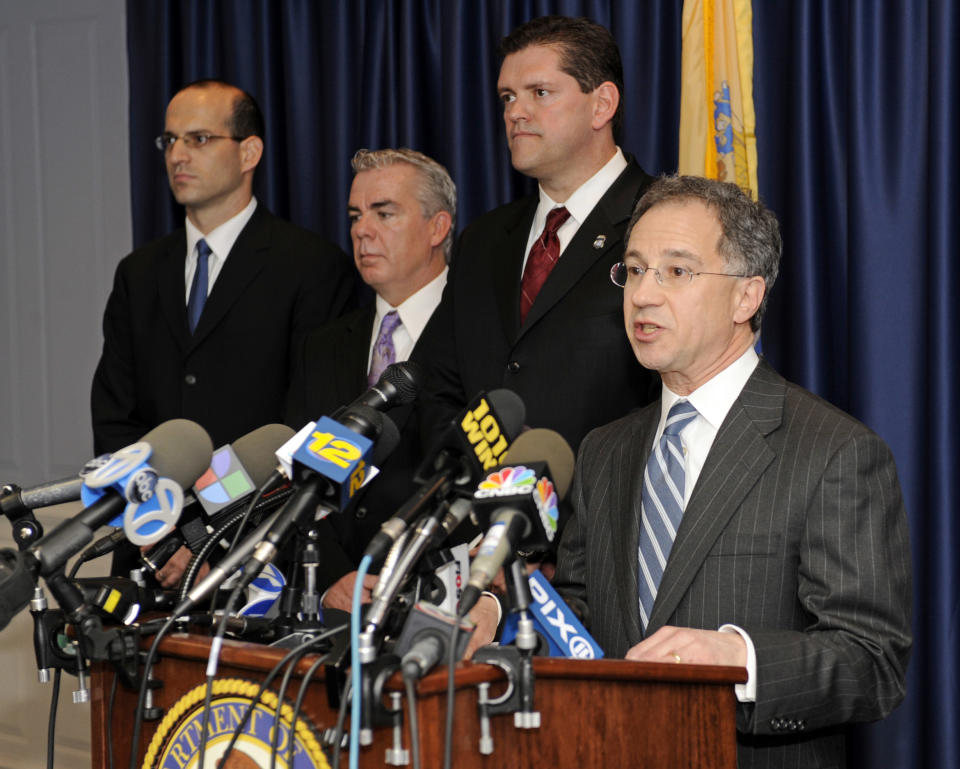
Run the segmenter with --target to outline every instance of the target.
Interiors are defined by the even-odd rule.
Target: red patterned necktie
[[[520,318],[523,323],[535,299],[560,256],[560,243],[556,232],[570,216],[570,212],[564,207],[558,207],[549,211],[543,232],[531,248],[521,282],[521,299]]]

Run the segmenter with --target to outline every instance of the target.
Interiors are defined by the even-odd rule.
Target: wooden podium
[[[517,729],[510,714],[490,717],[493,754],[483,756],[479,751],[478,684],[489,681],[491,698],[506,689],[506,675],[498,668],[485,664],[459,663],[456,678],[453,764],[457,769],[526,767],[575,768],[605,766],[696,767],[700,769],[734,769],[736,760],[734,683],[746,681],[746,671],[740,668],[602,660],[590,661],[538,657],[535,661],[535,709],[541,713],[540,729]],[[154,703],[165,711],[203,680],[210,639],[202,636],[175,633],[162,642],[154,675],[163,685],[154,691]],[[447,675],[445,668],[428,675],[418,686],[418,714],[422,767],[429,769],[442,766]],[[240,678],[258,682],[283,657],[285,650],[228,640],[221,651],[218,678]],[[113,672],[99,663],[91,673],[92,767],[108,768],[107,716]],[[112,728],[113,767],[126,767],[129,761],[136,694],[118,686]],[[322,675],[311,686],[300,718],[308,718],[317,731],[335,726],[337,714],[329,705]],[[384,767],[386,751],[393,745],[393,729],[375,729],[373,744],[361,748],[360,767]],[[138,753],[138,768],[157,726],[157,722],[144,723]],[[295,675],[305,674],[315,656],[300,661]],[[402,745],[409,750],[409,728],[404,720]],[[341,757],[341,766],[348,766],[346,750]],[[294,698],[297,687],[290,687],[287,698]]]

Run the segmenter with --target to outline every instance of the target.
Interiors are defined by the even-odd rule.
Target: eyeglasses
[[[215,135],[205,132],[198,131],[196,132],[189,132],[181,136],[170,133],[163,133],[155,138],[154,143],[157,149],[162,152],[172,149],[178,139],[182,139],[186,147],[190,149],[201,149],[208,145],[211,141],[219,139],[228,139],[239,142],[246,137],[241,137],[221,135]]]
[[[694,276],[703,275],[711,275],[740,278],[749,277],[750,275],[709,272],[704,271],[694,272],[684,267],[677,265],[666,267],[663,271],[650,267],[618,262],[611,267],[610,274],[611,281],[618,287],[626,288],[628,284],[638,284],[647,271],[651,271],[659,285],[671,289],[679,289],[692,282]]]

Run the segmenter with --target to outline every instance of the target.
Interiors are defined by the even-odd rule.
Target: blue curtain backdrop
[[[952,395],[960,378],[960,314],[951,301],[959,292],[960,199],[950,184],[960,177],[960,154],[953,129],[960,124],[960,21],[952,0],[795,0],[773,3],[754,1],[755,86],[761,196],[781,218],[785,243],[784,262],[764,327],[764,352],[782,373],[859,417],[887,440],[896,456],[910,519],[915,573],[915,643],[906,701],[884,724],[859,729],[852,746],[853,765],[913,769],[960,766],[958,566],[952,554],[960,550],[954,512],[960,503],[960,418]],[[150,141],[162,129],[164,104],[181,85],[201,77],[221,77],[252,91],[268,117],[267,153],[257,178],[257,194],[274,211],[349,247],[345,208],[350,181],[349,158],[358,147],[412,146],[446,163],[459,187],[460,224],[528,189],[528,182],[510,170],[495,91],[498,39],[520,22],[548,12],[590,16],[613,30],[623,52],[626,80],[626,125],[621,144],[651,173],[674,170],[677,156],[681,0],[505,1],[268,0],[202,1],[131,0],[128,4],[132,197],[135,241],[143,244],[183,221],[170,198],[161,160]]]

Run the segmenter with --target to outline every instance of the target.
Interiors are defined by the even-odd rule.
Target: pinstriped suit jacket
[[[883,718],[902,700],[910,645],[911,569],[906,518],[892,454],[882,440],[855,419],[781,377],[762,359],[720,428],[685,511],[653,609],[648,635],[665,624],[714,630],[730,622],[748,631],[757,653],[757,702],[738,704],[738,762],[741,767],[839,767],[845,765],[843,723]],[[609,656],[620,657],[642,639],[637,588],[642,475],[661,410],[659,402],[590,433],[580,448],[572,493],[574,513],[562,536],[555,582],[573,606],[583,611],[588,627]]]

